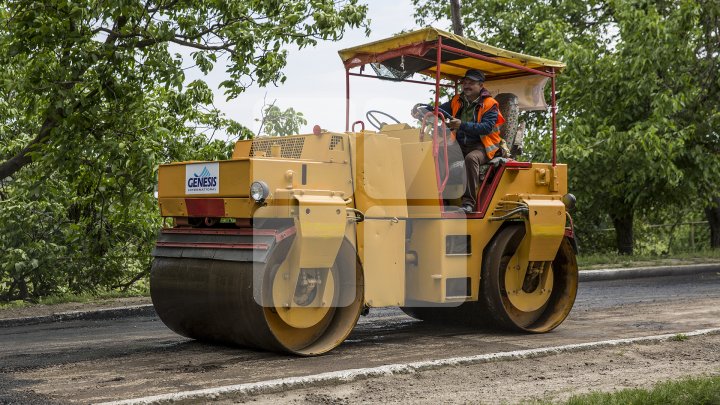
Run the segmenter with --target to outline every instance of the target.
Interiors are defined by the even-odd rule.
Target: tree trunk
[[[708,205],[705,209],[705,213],[707,218],[710,229],[710,244],[711,248],[716,249],[720,249],[720,197],[714,197],[712,203]]]
[[[461,16],[459,0],[450,0],[451,6],[451,15],[453,31],[454,34],[462,36],[463,32],[461,20]]]
[[[612,220],[615,228],[616,236],[616,243],[619,254],[626,255],[632,255],[633,253],[634,242],[633,227],[633,212],[629,211],[621,213],[615,213],[609,214]]]

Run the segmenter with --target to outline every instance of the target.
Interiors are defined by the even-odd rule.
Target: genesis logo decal
[[[185,182],[186,194],[217,194],[219,191],[219,163],[192,164],[186,165],[186,173]]]

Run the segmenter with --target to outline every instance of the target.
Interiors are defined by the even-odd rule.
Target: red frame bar
[[[547,72],[530,68],[510,62],[503,61],[496,59],[483,55],[476,53],[445,45],[442,45],[441,40],[440,42],[441,37],[438,37],[438,44],[440,48],[459,54],[468,56],[492,63],[525,71],[530,73],[537,74],[549,77],[553,77],[554,73]]]
[[[350,96],[350,75],[349,68],[346,67],[346,121],[345,132],[348,132],[350,128],[349,126]]]
[[[441,183],[440,176],[440,170],[438,158],[439,152],[438,150],[439,146],[438,133],[437,135],[438,127],[438,121],[440,116],[439,107],[440,79],[441,79],[440,74],[442,42],[442,37],[438,37],[437,41],[438,45],[436,53],[436,72],[435,91],[433,141],[433,154],[435,162],[436,174],[436,178],[439,192],[438,196],[441,208],[443,205],[442,198],[442,194],[445,182],[449,176],[449,171],[446,171],[446,180]],[[447,153],[447,141],[444,143],[445,149],[446,164],[448,164]]]
[[[265,243],[237,243],[233,244],[225,243],[201,242],[156,242],[156,247],[181,248],[190,248],[213,249],[229,249],[252,250],[269,250],[269,245]]]
[[[404,79],[396,82],[406,82],[413,83],[430,85],[434,86],[436,84],[433,82],[414,80]],[[383,80],[380,77],[371,75],[350,72],[349,75],[352,76],[364,77]],[[439,84],[441,85],[439,86],[452,88],[453,86],[454,85],[448,84]],[[389,81],[393,81],[391,80],[386,80]]]

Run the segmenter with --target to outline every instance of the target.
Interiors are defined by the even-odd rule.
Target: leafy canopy
[[[339,39],[346,27],[367,27],[367,7],[354,0],[266,1],[196,0],[133,0],[111,1],[83,0],[0,0],[0,153],[0,299],[25,298],[53,293],[93,291],[98,288],[129,288],[149,271],[150,250],[160,223],[153,192],[158,164],[170,161],[229,157],[231,145],[212,136],[219,130],[239,139],[253,136],[248,129],[225,117],[213,105],[213,92],[203,80],[187,81],[183,55],[189,55],[196,68],[206,73],[219,64],[225,66],[227,78],[221,85],[229,99],[237,96],[249,86],[283,83],[288,48],[313,46],[321,39]]]

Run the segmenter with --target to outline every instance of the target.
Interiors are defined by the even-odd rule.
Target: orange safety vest
[[[500,111],[498,102],[493,97],[486,97],[483,101],[477,115],[477,122],[481,121],[483,115],[493,107],[497,107],[498,114],[498,118],[492,132],[486,135],[481,137],[485,152],[489,159],[492,159],[500,147],[501,140],[500,131],[500,126],[506,122]],[[451,113],[454,118],[462,106],[460,95],[455,95],[451,101]]]

